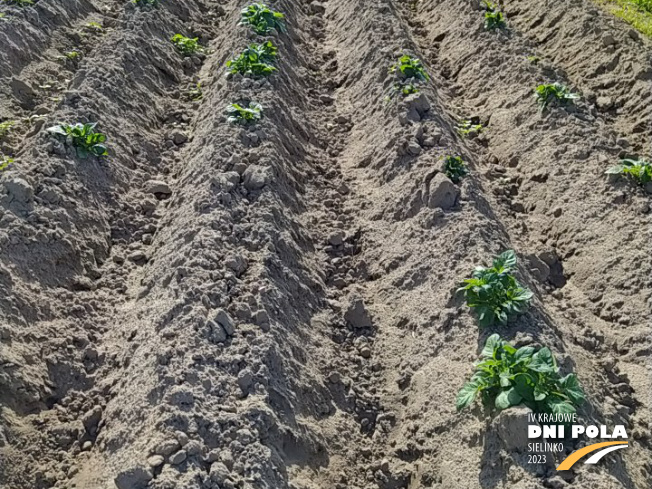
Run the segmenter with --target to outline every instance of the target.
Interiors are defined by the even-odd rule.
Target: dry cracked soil
[[[31,7],[0,2],[0,120],[16,122],[0,141],[0,150],[16,160],[0,177],[0,484],[3,489],[421,489],[610,489],[652,488],[651,262],[649,192],[603,174],[618,158],[649,155],[652,114],[651,43],[588,0],[504,0],[507,29],[493,32],[483,28],[483,9],[477,0],[279,0],[268,3],[286,16],[287,31],[259,37],[239,23],[243,0],[164,0],[144,8],[123,0],[37,0]],[[487,337],[496,332],[520,345],[549,345],[564,370],[576,372],[588,398],[578,413],[587,424],[626,425],[631,446],[592,466],[581,464],[563,473],[550,464],[528,464],[520,409],[496,413],[479,405],[458,414],[454,401]],[[518,253],[518,279],[535,293],[530,309],[507,326],[481,328],[455,289],[478,266],[510,247]],[[278,71],[264,80],[225,76],[225,64],[250,42],[270,39],[279,47]],[[45,130],[54,123],[95,122],[108,138],[109,157],[82,159]],[[431,78],[417,94],[387,98],[393,79],[387,70],[404,52],[420,58]],[[582,97],[573,105],[539,112],[532,89],[544,82],[563,82]],[[257,126],[241,127],[227,123],[226,104],[251,99],[263,105],[264,117]],[[455,185],[440,171],[443,156],[462,155],[471,174]],[[206,52],[183,58],[169,40],[175,32],[198,38]],[[482,133],[461,137],[456,122],[470,117],[486,126]],[[200,83],[202,97],[190,95]]]

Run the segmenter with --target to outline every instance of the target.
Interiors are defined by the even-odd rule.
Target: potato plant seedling
[[[464,280],[465,285],[458,289],[458,292],[464,292],[467,304],[477,315],[480,326],[490,326],[496,323],[506,325],[510,319],[524,312],[528,307],[533,294],[529,289],[521,286],[514,276],[509,273],[516,268],[516,256],[514,250],[507,250],[493,260],[491,268],[477,267],[470,278]]]
[[[10,168],[10,166],[14,163],[14,159],[0,153],[0,172],[4,171]]]
[[[418,58],[414,58],[408,55],[401,56],[396,64],[390,66],[389,71],[395,78],[388,95],[386,99],[390,99],[399,94],[405,96],[419,92],[418,85],[427,81],[430,79],[423,66]]]
[[[63,139],[68,143],[75,147],[79,157],[84,158],[90,155],[99,156],[108,156],[107,147],[103,144],[107,139],[105,135],[95,131],[96,123],[77,123],[73,125],[62,124],[54,126],[47,129],[47,131],[55,136]]]
[[[199,81],[196,85],[189,89],[186,93],[187,98],[192,101],[198,101],[202,99],[203,97],[203,92],[202,87],[200,82]]]
[[[250,102],[247,107],[241,105],[237,103],[228,104],[226,111],[228,117],[227,119],[229,123],[244,125],[252,125],[262,119],[263,109],[261,105],[254,102]]]
[[[237,57],[226,62],[228,73],[235,74],[239,74],[250,77],[259,77],[268,76],[278,70],[273,64],[276,60],[278,52],[277,47],[270,41],[260,44],[254,44],[250,45]]]
[[[199,43],[197,38],[192,38],[186,37],[180,34],[175,34],[171,39],[171,41],[178,51],[184,56],[190,56],[194,54],[199,52],[203,52],[203,47]]]
[[[485,10],[484,17],[484,25],[485,29],[490,30],[502,29],[506,27],[504,15],[501,11],[497,10],[496,5],[490,2],[486,1],[484,3]]]
[[[0,123],[0,138],[6,137],[10,132],[15,124],[15,122],[13,121],[5,121]]]
[[[35,4],[34,0],[0,0],[0,4],[1,3],[8,5],[13,5],[21,7],[25,7],[30,6]]]
[[[542,84],[536,87],[534,95],[541,112],[545,111],[550,104],[556,104],[560,106],[567,105],[580,98],[579,94],[572,93],[566,86],[559,83],[554,83],[552,84]]]
[[[462,178],[468,175],[469,171],[467,166],[463,161],[462,157],[458,156],[445,156],[443,164],[443,170],[447,177],[456,184],[460,182]]]
[[[548,347],[538,348],[531,346],[524,346],[517,349],[502,339],[497,333],[488,338],[481,353],[481,358],[475,365],[475,371],[469,382],[464,385],[457,395],[456,409],[460,411],[472,404],[479,394],[485,404],[501,411],[513,406],[524,405],[538,413],[563,414],[573,414],[586,398],[575,374],[560,377],[558,364]]]
[[[607,174],[622,175],[634,181],[639,185],[644,186],[652,181],[652,163],[643,159],[633,160],[635,159],[623,159],[620,164],[610,167],[606,172]]]
[[[457,124],[456,128],[458,133],[463,137],[468,136],[472,134],[479,134],[484,128],[480,122],[475,119],[463,119]]]
[[[267,34],[274,29],[280,32],[285,32],[284,18],[284,14],[274,11],[262,3],[254,3],[244,8],[241,12],[241,18],[240,25],[250,26],[255,33],[262,35]]]

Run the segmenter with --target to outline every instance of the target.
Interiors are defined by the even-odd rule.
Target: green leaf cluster
[[[11,130],[11,128],[15,125],[15,121],[5,121],[1,123],[0,124],[0,138],[7,136]]]
[[[497,333],[488,338],[481,353],[481,359],[475,363],[475,371],[469,382],[464,385],[457,395],[456,406],[458,412],[469,406],[479,394],[486,403],[500,410],[523,404],[538,413],[563,414],[572,414],[586,400],[575,373],[561,377],[556,361],[549,348],[545,347],[538,349],[531,346],[524,346],[517,349],[502,339]]]
[[[226,65],[229,72],[233,74],[240,74],[244,76],[255,77],[267,76],[278,70],[273,64],[276,60],[278,53],[278,48],[270,41],[260,44],[253,44],[248,46],[237,58],[227,61]]]
[[[464,119],[458,122],[456,129],[459,134],[464,137],[473,134],[477,134],[481,132],[484,128],[482,124],[473,120],[469,119]]]
[[[24,7],[33,5],[35,1],[31,0],[1,0],[1,3],[9,5],[15,5],[20,7]]]
[[[105,135],[95,131],[96,123],[77,123],[73,125],[62,124],[54,126],[47,129],[48,132],[56,136],[70,140],[71,144],[76,148],[78,156],[85,159],[88,155],[100,156],[108,156],[107,147],[103,144],[107,139]]]
[[[142,7],[153,6],[157,6],[159,2],[159,0],[132,0],[132,3],[137,6]]]
[[[486,1],[484,3],[485,10],[484,17],[484,25],[485,29],[490,30],[502,29],[506,27],[504,15],[501,11],[497,10],[496,6],[492,2]]]
[[[574,102],[572,101],[581,97],[577,94],[573,93],[565,86],[559,83],[554,83],[552,84],[541,84],[535,88],[535,98],[542,112],[553,102],[559,105],[565,105]]]
[[[652,181],[652,163],[643,159],[636,160],[632,159],[623,159],[620,164],[609,168],[606,172],[608,174],[621,174],[633,180],[639,185],[643,186]]]
[[[14,162],[14,159],[8,156],[4,155],[0,153],[0,172],[7,170]]]
[[[469,173],[468,167],[460,156],[446,156],[444,159],[443,170],[447,177],[452,181],[457,184],[464,177]]]
[[[248,25],[258,34],[267,34],[273,29],[283,32],[285,31],[284,18],[284,14],[274,11],[262,3],[254,3],[244,8],[241,12],[241,18],[240,25]]]
[[[413,80],[416,82],[425,82],[430,79],[421,62],[418,58],[414,58],[408,55],[401,56],[396,64],[390,67],[390,73],[394,74],[398,74],[401,79],[406,80]]]
[[[202,99],[203,97],[203,90],[200,82],[198,82],[195,86],[191,87],[186,93],[186,96],[189,100],[194,101],[198,101]]]
[[[175,34],[171,39],[171,41],[180,53],[185,56],[189,56],[198,52],[203,52],[203,47],[199,43],[197,38],[189,38],[184,36],[180,34]]]
[[[250,102],[247,108],[236,103],[228,104],[226,111],[228,115],[228,122],[237,124],[246,125],[253,124],[261,120],[263,113],[263,109],[261,105],[254,102]]]
[[[516,268],[516,256],[514,250],[507,250],[494,259],[491,268],[477,267],[470,278],[464,280],[465,285],[457,291],[463,291],[466,299],[467,305],[473,309],[477,315],[480,326],[488,326],[498,323],[505,326],[511,318],[524,312],[528,307],[533,294],[529,289],[522,287],[516,279],[510,272]]]

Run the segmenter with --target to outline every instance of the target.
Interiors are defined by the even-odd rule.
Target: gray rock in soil
[[[244,369],[239,372],[237,380],[238,385],[244,395],[248,394],[253,384],[254,377],[252,373],[249,369]]]
[[[13,201],[20,203],[27,203],[32,201],[34,197],[34,190],[27,181],[21,178],[13,178],[3,183],[9,195]]]
[[[183,462],[187,459],[187,453],[185,450],[181,450],[177,452],[170,456],[169,460],[170,464],[175,465],[181,464]]]
[[[407,109],[407,119],[412,122],[419,122],[425,114],[432,108],[426,96],[423,92],[418,92],[420,93],[410,95],[404,99]]]
[[[153,455],[147,459],[147,463],[150,467],[155,468],[163,464],[164,462],[164,457],[160,455]]]
[[[180,443],[175,439],[170,438],[163,441],[158,444],[155,448],[154,452],[159,455],[168,456],[180,449],[181,447]]]
[[[343,231],[339,230],[331,234],[328,238],[328,242],[333,246],[338,246],[344,243],[345,234]]]
[[[114,482],[118,489],[145,489],[154,476],[150,469],[139,466],[132,468],[128,469],[121,472],[115,477]]]
[[[250,165],[245,170],[242,175],[243,183],[246,189],[253,191],[262,189],[269,181],[269,177],[267,169],[258,165]]]
[[[363,300],[359,297],[355,297],[350,300],[346,308],[344,315],[344,319],[354,328],[358,329],[367,328],[371,328],[373,325],[371,317],[367,310]]]
[[[235,325],[232,319],[228,313],[222,309],[218,309],[213,320],[222,327],[228,336],[233,336],[235,333]]]
[[[508,451],[527,452],[528,443],[531,441],[528,437],[528,415],[533,412],[529,408],[522,406],[512,407],[501,412],[496,420],[497,432],[505,447]]]
[[[97,406],[85,414],[82,418],[82,422],[87,432],[92,435],[96,432],[99,423],[102,417],[103,412],[101,406]]]
[[[229,478],[230,472],[228,468],[221,462],[214,462],[211,466],[209,474],[211,481],[216,484],[224,484]]]
[[[146,182],[144,187],[146,192],[154,194],[163,194],[168,195],[172,193],[172,190],[166,182],[158,180],[150,180]]]
[[[177,132],[172,133],[171,138],[174,143],[174,144],[179,145],[184,144],[188,139],[188,137],[183,133],[177,131]]]
[[[209,329],[210,339],[213,343],[221,343],[225,342],[228,338],[227,334],[223,327],[219,324],[212,320],[208,320],[207,325]]]
[[[232,270],[236,275],[236,276],[240,276],[248,268],[248,264],[246,260],[242,255],[238,254],[233,254],[226,257],[224,261],[224,265],[228,268]]]
[[[446,210],[451,208],[456,205],[460,195],[460,191],[458,187],[453,184],[443,173],[436,173],[432,179],[429,186],[430,188],[427,203],[429,208],[440,208]]]

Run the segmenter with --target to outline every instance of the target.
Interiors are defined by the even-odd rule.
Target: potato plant
[[[516,256],[513,250],[507,250],[494,259],[491,268],[477,267],[470,278],[464,280],[465,285],[457,290],[464,293],[467,305],[475,311],[481,327],[490,326],[496,323],[506,325],[510,319],[524,312],[528,307],[533,294],[530,290],[522,286],[510,272],[516,268]]]
[[[186,37],[180,34],[175,34],[170,40],[179,52],[184,56],[190,56],[196,53],[203,52],[203,47],[199,43],[197,38],[192,38]]]
[[[484,3],[485,10],[484,17],[484,25],[485,29],[490,30],[502,29],[506,27],[504,15],[501,11],[497,10],[496,6],[492,2],[486,1]]]
[[[48,128],[47,131],[55,136],[65,140],[69,144],[76,148],[77,154],[80,158],[85,158],[90,155],[99,156],[108,156],[107,147],[103,144],[107,139],[105,135],[95,131],[96,123],[77,123],[72,125],[61,124]]]
[[[536,87],[534,95],[541,112],[545,111],[548,106],[553,103],[562,106],[571,103],[575,100],[581,97],[577,94],[573,93],[565,86],[559,83],[555,83],[551,84],[542,84]]]
[[[477,118],[472,119],[464,119],[459,122],[456,127],[458,134],[463,137],[466,137],[473,134],[479,134],[484,129],[483,125],[479,122]]]
[[[254,3],[244,8],[241,12],[241,18],[240,25],[250,26],[256,33],[261,35],[268,34],[273,28],[280,32],[285,32],[284,18],[284,14],[274,11],[262,3]]]
[[[10,166],[14,163],[14,159],[8,156],[4,155],[0,153],[0,172],[4,171],[10,168]]]
[[[396,64],[390,67],[390,73],[397,74],[401,80],[413,80],[416,82],[427,82],[430,78],[422,64],[418,58],[414,58],[408,55],[401,56]]]
[[[241,105],[237,103],[228,104],[226,111],[228,116],[227,120],[231,123],[243,125],[251,125],[261,120],[263,113],[263,109],[261,105],[254,102],[250,102],[247,107]]]
[[[472,404],[479,394],[485,404],[500,410],[506,409],[512,406],[523,405],[538,413],[561,414],[572,414],[586,399],[575,373],[561,377],[557,363],[549,348],[536,348],[532,346],[524,346],[517,349],[502,339],[497,333],[488,338],[481,353],[481,359],[475,363],[475,371],[471,378],[458,393],[456,401],[456,409],[460,411]]]
[[[460,156],[445,156],[443,164],[443,170],[447,177],[452,181],[457,184],[464,177],[469,173],[468,167]]]
[[[200,82],[198,82],[198,83],[189,89],[186,93],[186,97],[191,101],[198,101],[202,99],[203,97],[203,90]]]
[[[1,3],[8,5],[13,5],[21,7],[25,7],[30,6],[35,4],[34,0],[1,0]]]
[[[404,55],[399,58],[398,62],[390,67],[389,72],[396,78],[393,83],[385,100],[390,100],[399,94],[405,96],[419,92],[418,85],[427,81],[430,79],[419,59]]]
[[[277,47],[270,41],[260,44],[253,44],[248,46],[238,57],[226,62],[228,72],[232,74],[239,74],[250,77],[259,77],[268,76],[278,70],[273,64],[276,60],[278,52]]]
[[[0,123],[0,138],[3,138],[7,136],[10,132],[15,123],[14,121],[5,121]]]
[[[609,168],[606,172],[607,174],[622,175],[634,181],[639,185],[644,186],[652,181],[652,163],[643,159],[633,160],[635,159],[623,159],[620,164]]]

